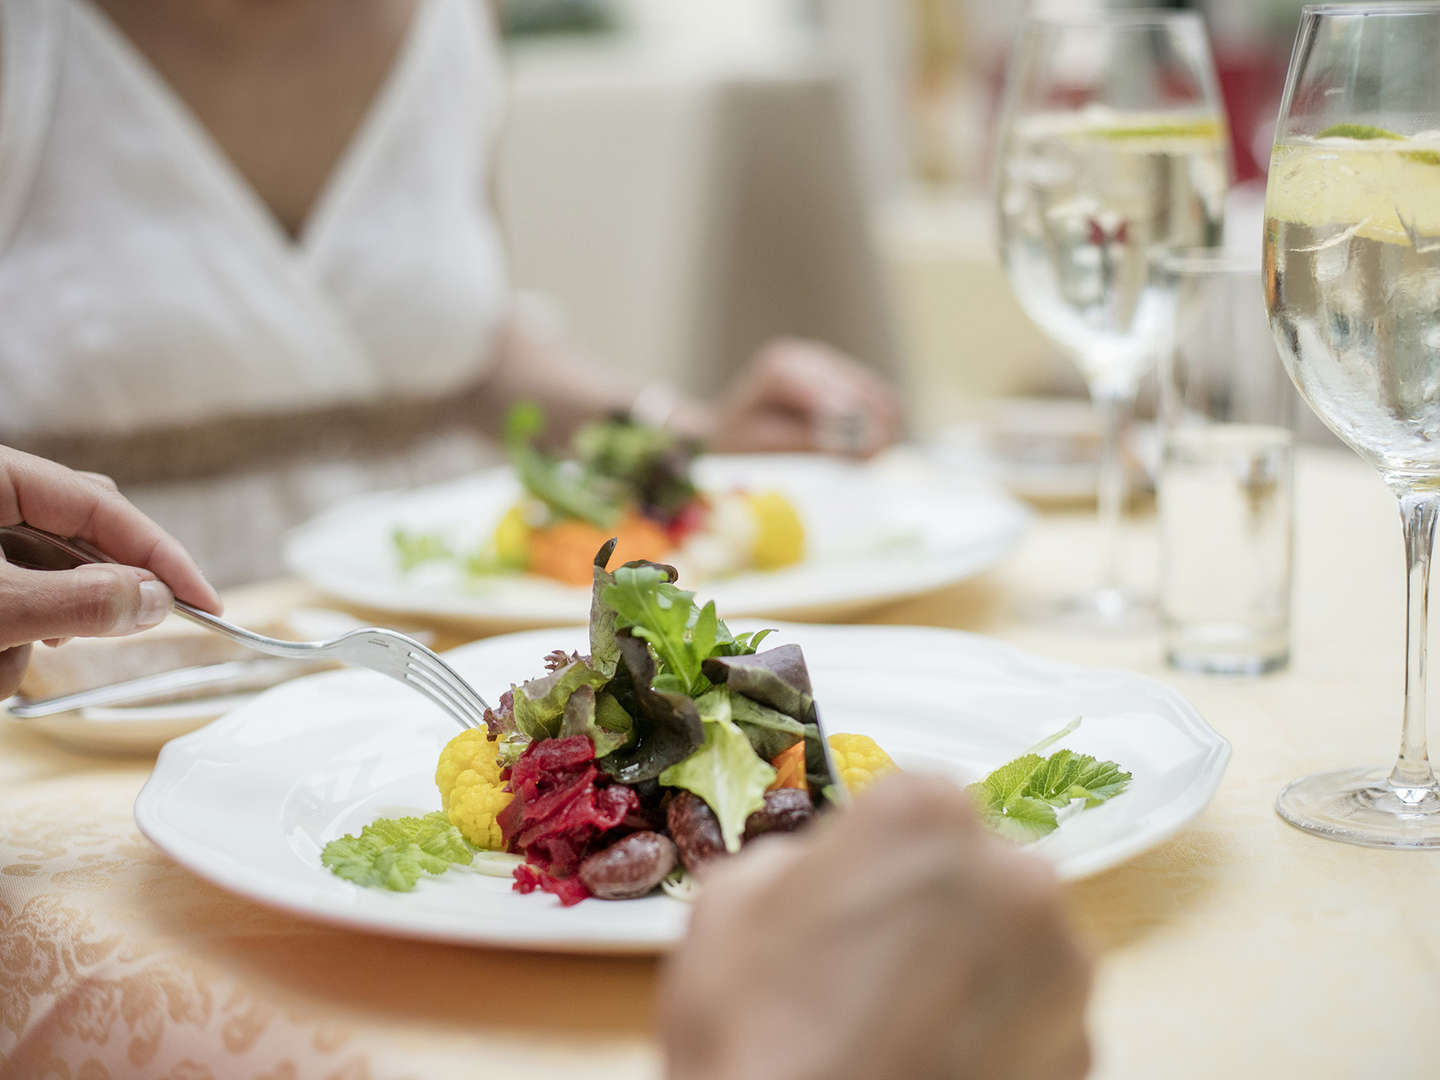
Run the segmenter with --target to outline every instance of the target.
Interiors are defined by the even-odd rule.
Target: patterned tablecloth
[[[1436,1075],[1440,1058],[1440,854],[1382,852],[1322,842],[1284,826],[1271,811],[1274,794],[1287,779],[1313,769],[1386,760],[1396,747],[1403,639],[1401,547],[1391,499],[1371,472],[1346,458],[1318,455],[1303,459],[1300,479],[1296,659],[1286,673],[1259,679],[1209,679],[1166,672],[1153,635],[1126,638],[1073,634],[1035,617],[1036,608],[1090,574],[1097,537],[1087,515],[1045,515],[1012,561],[974,582],[875,612],[874,620],[979,629],[1048,656],[1150,672],[1175,684],[1235,745],[1230,771],[1212,808],[1166,845],[1068,891],[1074,917],[1102,954],[1092,1014],[1099,1078],[1419,1077]],[[67,749],[15,722],[0,723],[0,1077],[55,1080],[251,1078],[644,1077],[659,1075],[652,1031],[653,962],[535,955],[389,940],[315,925],[253,905],[198,880],[151,847],[132,825],[131,804],[152,763]],[[1153,582],[1153,527],[1142,519],[1128,533],[1129,564],[1140,583]],[[314,601],[301,586],[281,585],[263,595],[279,606]]]

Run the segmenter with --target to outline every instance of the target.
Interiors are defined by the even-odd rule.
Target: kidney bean
[[[667,824],[670,835],[678,849],[680,859],[687,871],[694,872],[704,863],[727,854],[718,819],[704,800],[687,791],[677,791],[667,806]]]
[[[746,820],[744,841],[748,842],[761,835],[772,832],[792,832],[804,826],[814,814],[813,804],[808,793],[797,788],[783,788],[764,793],[764,807],[751,813]]]
[[[586,858],[579,867],[578,876],[593,895],[601,899],[628,899],[642,896],[652,891],[675,866],[677,859],[676,845],[668,838],[656,832],[644,831],[630,834],[603,850]]]

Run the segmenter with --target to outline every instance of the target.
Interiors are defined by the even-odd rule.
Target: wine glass
[[[1127,624],[1138,606],[1121,584],[1117,535],[1128,489],[1122,442],[1141,379],[1154,365],[1166,331],[1163,309],[1146,286],[1155,257],[1169,249],[1217,246],[1221,239],[1224,199],[1231,179],[1228,135],[1204,25],[1195,12],[1134,10],[1067,15],[1036,14],[1026,19],[1011,54],[999,140],[996,188],[1002,255],[1016,297],[1032,321],[1076,358],[1102,420],[1104,435],[1098,491],[1102,546],[1099,587],[1067,605],[1090,621]]]
[[[1329,837],[1373,846],[1440,847],[1440,793],[1426,748],[1426,627],[1429,566],[1440,497],[1440,64],[1440,4],[1321,4],[1304,8],[1288,75],[1268,177],[1264,239],[1264,284],[1271,327],[1286,369],[1305,400],[1333,431],[1379,470],[1400,501],[1408,570],[1406,672],[1401,750],[1393,769],[1353,769],[1306,777],[1287,786],[1276,801],[1279,815],[1302,829]]]

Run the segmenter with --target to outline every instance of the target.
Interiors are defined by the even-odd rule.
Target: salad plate
[[[134,810],[143,834],[191,871],[223,888],[293,914],[369,932],[468,945],[611,954],[661,952],[676,942],[685,929],[689,905],[662,893],[627,901],[587,900],[567,908],[548,895],[512,892],[510,880],[459,867],[401,893],[359,887],[330,873],[319,858],[325,844],[380,817],[428,813],[440,807],[433,778],[438,755],[457,729],[439,710],[389,680],[364,672],[335,672],[306,677],[268,691],[215,723],[166,744]],[[1100,872],[1158,844],[1200,813],[1216,791],[1229,757],[1229,746],[1180,695],[1159,683],[1128,672],[1091,669],[1040,659],[978,636],[931,628],[769,624],[779,628],[771,641],[802,646],[828,731],[871,735],[907,772],[938,774],[964,784],[976,780],[1078,718],[1081,724],[1058,745],[1117,762],[1134,776],[1129,788],[1103,805],[1066,817],[1057,829],[1030,846],[1069,880]],[[529,631],[473,643],[446,656],[491,701],[553,649],[585,649],[583,627]],[[857,873],[864,873],[866,852],[854,852]]]
[[[1028,520],[1028,511],[1000,490],[901,451],[867,464],[803,455],[702,456],[694,465],[697,485],[708,491],[780,491],[794,504],[805,527],[807,553],[800,563],[773,570],[744,572],[704,582],[705,591],[726,614],[804,619],[837,617],[963,580],[994,564],[1014,549]],[[487,631],[569,623],[585,608],[589,590],[518,572],[469,577],[454,561],[403,569],[394,552],[396,530],[451,538],[460,546],[489,535],[522,492],[513,468],[499,467],[461,480],[408,492],[381,493],[349,502],[298,528],[286,540],[286,560],[291,571],[334,597],[374,610],[454,620]]]

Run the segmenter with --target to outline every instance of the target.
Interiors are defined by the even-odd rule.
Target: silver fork
[[[294,642],[259,635],[176,599],[173,607],[177,614],[259,652],[276,657],[299,660],[329,659],[382,673],[422,693],[465,728],[481,727],[489,704],[453,668],[426,646],[396,631],[378,628],[357,629],[330,641]],[[0,527],[0,549],[9,563],[33,570],[64,570],[90,563],[114,561],[83,541],[61,537],[23,524]]]

